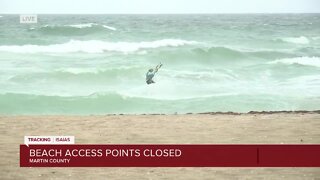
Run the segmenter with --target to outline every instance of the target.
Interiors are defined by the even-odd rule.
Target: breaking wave
[[[153,113],[167,113],[172,114],[176,112],[182,113],[213,112],[220,111],[227,112],[225,111],[246,112],[254,110],[260,111],[263,110],[267,111],[283,109],[298,110],[301,104],[306,104],[306,99],[299,99],[292,101],[300,104],[297,106],[293,107],[291,101],[288,103],[284,103],[285,101],[284,97],[274,96],[261,94],[260,96],[246,95],[228,95],[207,97],[191,99],[183,99],[178,101],[174,100],[159,100],[137,97],[129,97],[121,95],[117,93],[101,94],[95,94],[88,96],[76,96],[70,97],[23,94],[5,93],[7,94],[0,94],[0,114],[82,114],[86,115],[91,114],[100,114],[123,113],[130,114]],[[316,110],[318,106],[314,103],[309,103],[305,110]],[[202,105],[206,103],[206,107]]]
[[[62,25],[45,25],[40,28],[45,29],[53,29],[57,28],[56,29],[65,27],[69,27],[81,29],[86,28],[98,27],[102,27],[110,30],[116,31],[117,29],[114,27],[105,25],[101,25],[96,23],[81,23],[83,24],[78,24]]]
[[[115,31],[118,30],[114,27],[113,27],[105,25],[100,25],[96,23],[87,23],[83,24],[79,24],[65,25],[63,26],[67,26],[77,28],[81,28],[79,29],[84,28],[90,28],[96,26],[101,26],[107,29]]]
[[[32,31],[36,31],[42,34],[48,35],[65,36],[72,36],[87,35],[99,33],[106,33],[112,31],[117,31],[117,28],[108,25],[95,23],[79,23],[81,24],[77,24],[57,25],[48,25],[30,27],[29,30]]]
[[[310,41],[307,37],[303,36],[299,36],[301,37],[293,37],[281,38],[282,41],[290,43],[299,44],[309,44],[310,42]]]
[[[71,53],[75,52],[96,53],[102,53],[108,51],[127,53],[134,52],[143,49],[153,49],[163,47],[174,47],[194,44],[198,42],[193,41],[189,41],[177,39],[163,39],[161,40],[152,41],[136,42],[109,42],[97,40],[82,41],[76,40],[70,40],[69,42],[61,44],[43,45],[25,45],[19,46],[15,45],[9,46],[0,46],[0,51],[4,51],[18,53]]]
[[[280,59],[270,62],[272,64],[289,64],[287,65],[298,64],[308,66],[320,67],[320,58],[318,57],[297,57],[293,58],[288,58]]]

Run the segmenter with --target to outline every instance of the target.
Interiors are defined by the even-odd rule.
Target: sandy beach
[[[316,112],[304,112],[292,113],[283,112],[279,113],[217,114],[158,115],[117,115],[95,116],[0,116],[0,132],[1,136],[0,149],[2,156],[0,163],[0,179],[320,179],[320,168],[19,168],[19,144],[22,144],[24,135],[73,135],[76,139],[76,143],[83,144],[176,144],[223,144],[227,143],[240,144],[309,144],[320,143],[320,114]]]

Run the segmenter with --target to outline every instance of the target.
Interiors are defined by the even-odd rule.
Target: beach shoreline
[[[84,116],[82,117],[89,116],[138,116],[159,115],[236,115],[257,114],[320,114],[320,110],[281,110],[279,111],[253,111],[245,112],[225,111],[217,111],[201,112],[191,113],[193,112],[181,113],[176,112],[174,113],[116,113],[96,114],[46,114],[0,114],[0,117],[5,117],[10,116],[8,117],[21,116],[80,116],[78,117]]]

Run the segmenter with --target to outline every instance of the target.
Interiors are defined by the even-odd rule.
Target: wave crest
[[[297,44],[309,44],[310,42],[308,38],[304,36],[299,36],[301,37],[294,37],[282,38],[281,40],[285,42]]]
[[[288,58],[280,59],[270,62],[270,64],[289,64],[287,65],[297,64],[309,66],[320,67],[320,57],[296,57],[294,58]]]
[[[90,28],[96,26],[100,26],[110,30],[116,31],[116,28],[114,27],[109,26],[105,25],[100,25],[96,23],[87,23],[83,24],[79,24],[65,25],[64,26],[72,27],[81,29],[84,28]]]
[[[78,24],[62,25],[45,25],[40,28],[48,28],[50,29],[55,28],[59,28],[68,27],[80,29],[87,28],[97,27],[101,27],[111,30],[115,31],[118,30],[114,27],[105,25],[101,25],[96,23],[81,23],[83,24]]]
[[[70,53],[74,52],[97,53],[102,53],[106,51],[120,52],[124,53],[128,53],[135,52],[142,49],[153,49],[163,47],[174,47],[194,44],[198,42],[193,41],[189,41],[177,39],[162,39],[162,40],[138,42],[110,42],[95,40],[84,41],[74,40],[70,40],[69,42],[61,44],[43,45],[25,45],[19,46],[15,45],[11,46],[0,46],[0,51],[4,51],[18,53]]]

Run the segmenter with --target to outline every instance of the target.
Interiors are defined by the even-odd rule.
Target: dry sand
[[[320,143],[320,113],[279,113],[267,114],[217,114],[165,115],[120,115],[98,116],[0,116],[0,145],[1,158],[0,163],[0,179],[126,179],[248,179],[320,179],[320,168],[19,168],[19,144],[22,144],[24,135],[75,135],[76,143],[87,144],[123,144],[166,144],[194,144],[221,144],[225,143],[246,144],[261,144],[266,143],[279,144],[283,143],[300,144],[309,144]]]

